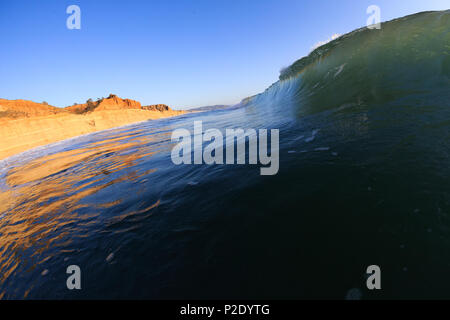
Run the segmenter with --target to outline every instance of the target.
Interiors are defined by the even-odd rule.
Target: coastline
[[[0,142],[0,161],[11,157],[32,149],[95,132],[111,129],[145,121],[172,117],[185,114],[186,111],[171,110],[163,111],[159,111],[132,109],[120,110],[97,111],[90,113],[80,115],[67,113],[45,116],[15,119],[11,120],[0,119],[0,134],[3,138]]]

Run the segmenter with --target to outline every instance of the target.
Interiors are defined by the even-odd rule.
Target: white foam
[[[336,78],[343,70],[346,64],[346,63],[342,65],[341,65],[338,70],[335,74],[334,77]]]
[[[111,253],[107,256],[106,261],[107,262],[111,262],[114,258],[114,253]]]
[[[312,136],[308,138],[305,139],[305,142],[310,142],[314,140],[315,138],[315,137],[320,130],[318,129],[316,129],[312,131]]]

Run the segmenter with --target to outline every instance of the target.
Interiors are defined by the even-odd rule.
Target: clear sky
[[[126,1],[104,0],[10,0],[0,0],[0,97],[8,99],[25,99],[40,102],[45,101],[59,107],[85,102],[89,98],[98,98],[113,93],[125,98],[135,99],[145,104],[164,103],[176,108],[235,103],[246,97],[260,92],[278,79],[279,70],[307,54],[315,43],[325,40],[337,33],[342,34],[365,25],[368,17],[365,10],[372,4],[380,6],[382,21],[421,11],[449,9],[449,0],[276,0],[130,0]],[[69,30],[66,26],[66,8],[73,3],[81,8],[81,30]]]

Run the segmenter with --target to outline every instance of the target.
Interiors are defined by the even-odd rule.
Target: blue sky
[[[118,1],[112,0],[78,1],[74,0],[10,1],[0,0],[0,97],[8,99],[26,99],[39,102],[46,101],[53,105],[62,107],[113,93],[125,98],[135,99],[145,104],[164,103],[176,108],[235,103],[246,97],[260,92],[278,79],[279,70],[307,54],[315,43],[325,40],[337,33],[342,34],[365,25],[368,17],[365,10],[372,4],[380,6],[382,21],[425,10],[441,10],[450,8],[449,0],[370,0],[314,0],[157,0],[139,0]],[[66,29],[66,8],[73,3],[81,8],[81,30]]]

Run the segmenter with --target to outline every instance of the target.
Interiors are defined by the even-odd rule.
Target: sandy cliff
[[[76,104],[65,108],[65,110],[75,113],[83,113],[95,111],[110,110],[140,109],[142,109],[140,102],[134,100],[128,99],[123,99],[115,95],[111,94],[108,98],[103,98],[96,101],[89,100],[84,104]]]
[[[147,120],[176,116],[184,113],[184,111],[175,111],[164,105],[142,107],[139,102],[128,99],[122,99],[111,94],[110,97],[93,102],[71,106],[64,109],[24,100],[10,100],[0,99],[0,160],[35,147],[44,145],[85,134]]]
[[[66,112],[62,109],[43,103],[38,103],[30,101],[24,100],[12,100],[0,99],[0,118],[13,118],[11,119],[19,118],[50,115],[62,113]]]

